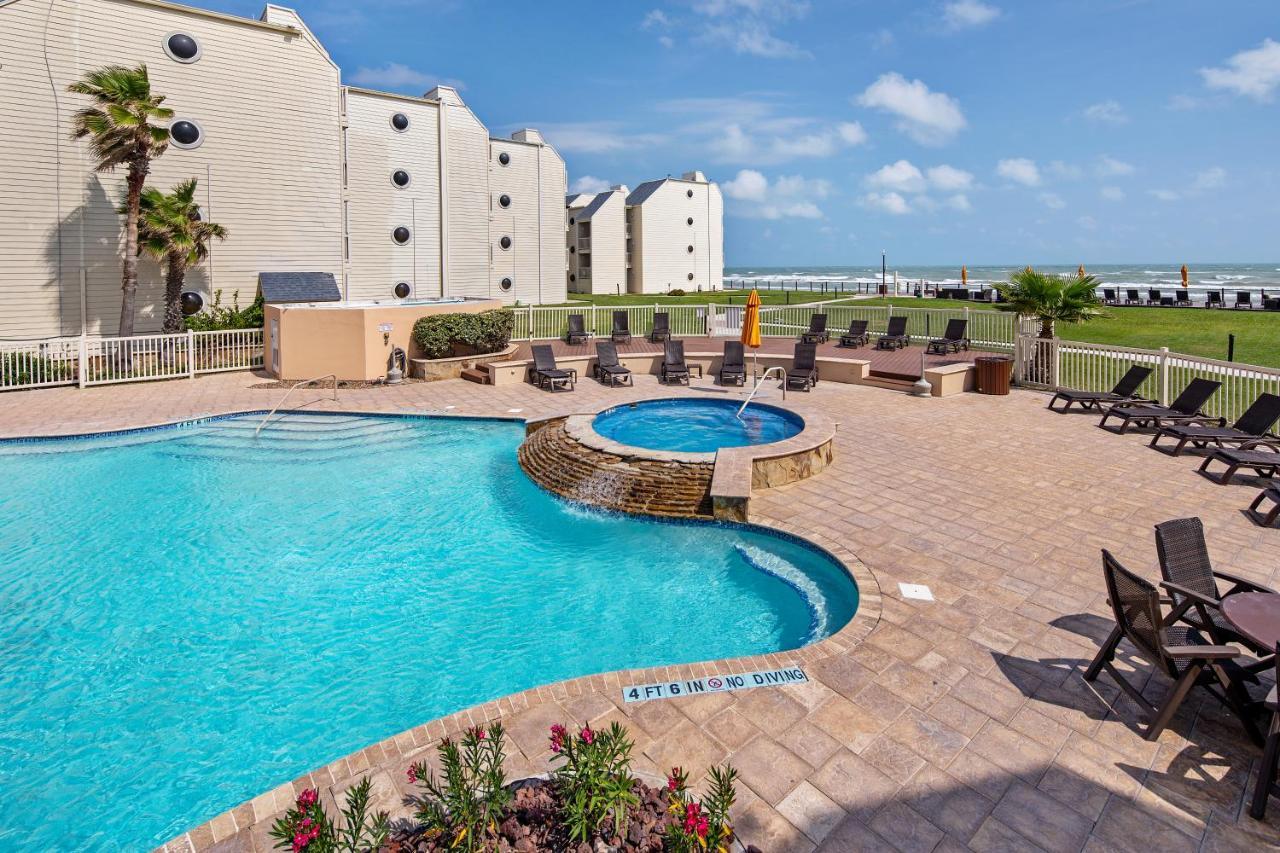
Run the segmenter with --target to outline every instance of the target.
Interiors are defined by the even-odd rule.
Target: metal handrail
[[[766,369],[757,381],[752,391],[746,400],[737,412],[736,417],[740,418],[742,413],[754,397],[763,383],[773,371],[778,371],[783,381],[782,392],[784,402],[786,398],[786,372],[784,368],[780,366],[773,366]]]
[[[326,379],[333,379],[333,400],[338,401],[338,388],[336,374],[331,373],[323,376],[297,382],[292,385],[280,400],[264,417],[255,430],[254,438],[256,438],[269,419],[284,403],[293,392],[299,387],[310,383],[322,381]]]

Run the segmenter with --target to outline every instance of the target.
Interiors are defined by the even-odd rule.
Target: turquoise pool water
[[[794,436],[803,429],[803,421],[798,415],[782,409],[753,402],[746,407],[740,419],[737,414],[741,401],[710,399],[673,399],[648,401],[620,406],[600,412],[593,421],[593,427],[598,434],[626,445],[651,449],[687,452],[712,452],[719,448],[771,443]]]
[[[659,523],[592,512],[551,497],[529,482],[515,462],[523,426],[500,422],[290,414],[253,439],[254,416],[118,436],[0,445],[0,744],[0,849],[144,849],[308,770],[437,716],[538,684],[589,673],[795,648],[843,627],[856,609],[857,588],[827,555],[794,541],[746,527]]]

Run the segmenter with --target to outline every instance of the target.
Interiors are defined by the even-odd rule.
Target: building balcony
[[[591,252],[591,239],[588,237],[580,237],[577,241],[577,248],[579,252]]]

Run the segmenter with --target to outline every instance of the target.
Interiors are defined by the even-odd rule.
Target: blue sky
[[[683,0],[679,2],[549,2],[469,3],[444,0],[296,0],[295,6],[333,53],[347,82],[419,95],[437,81],[453,82],[495,135],[523,126],[540,127],[568,162],[571,187],[585,189],[702,169],[725,190],[727,265],[875,264],[882,248],[904,264],[1280,260],[1280,15],[1275,0],[940,0],[931,3],[882,0]],[[215,0],[207,6],[256,16],[258,0]]]

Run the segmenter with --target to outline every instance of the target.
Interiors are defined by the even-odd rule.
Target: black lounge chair
[[[848,332],[840,336],[840,347],[856,347],[867,344],[869,339],[867,330],[868,326],[868,321],[864,320],[854,320],[850,322]]]
[[[942,354],[950,352],[959,352],[961,348],[967,351],[970,343],[966,335],[968,319],[950,319],[945,330],[942,338],[930,340],[927,346],[927,351]]]
[[[1254,521],[1261,525],[1271,527],[1280,513],[1280,488],[1272,484],[1261,491],[1249,506],[1249,512]],[[1266,499],[1272,500],[1273,504],[1269,511],[1264,515],[1260,510],[1260,505]]]
[[[1103,302],[1107,305],[1117,305],[1119,302],[1116,289],[1108,288],[1104,288],[1103,293]]]
[[[615,310],[612,315],[612,321],[611,340],[613,344],[624,343],[630,344],[632,336],[629,327],[629,313],[624,310]]]
[[[1251,310],[1253,307],[1251,293],[1248,291],[1237,291],[1235,303],[1232,307],[1235,309],[1247,309]]]
[[[801,334],[800,341],[804,343],[819,343],[828,342],[830,335],[827,330],[827,315],[824,313],[816,313],[811,315],[809,329]]]
[[[1280,473],[1280,445],[1270,438],[1246,443],[1237,448],[1216,448],[1202,463],[1198,471],[1221,485],[1227,484],[1240,468],[1249,468],[1259,477],[1270,478]],[[1209,474],[1208,467],[1212,462],[1220,462],[1227,465],[1227,469],[1220,475]]]
[[[570,314],[568,318],[568,325],[566,335],[566,342],[571,345],[584,343],[592,336],[585,329],[584,318],[582,314]]]
[[[745,385],[746,379],[746,373],[744,357],[744,345],[738,341],[726,341],[724,347],[724,353],[719,374],[720,383],[725,386],[731,382],[741,385]]]
[[[1246,709],[1247,696],[1236,680],[1249,675],[1234,662],[1243,653],[1236,647],[1206,643],[1198,631],[1186,625],[1172,623],[1161,614],[1159,593],[1151,583],[1125,569],[1105,548],[1102,554],[1108,600],[1117,624],[1083,675],[1086,681],[1093,682],[1104,668],[1117,684],[1141,710],[1147,727],[1143,738],[1155,741],[1169,724],[1182,702],[1193,687],[1202,686],[1237,714],[1253,739],[1260,742],[1261,738]],[[1112,662],[1121,640],[1128,640],[1137,653],[1174,680],[1173,688],[1159,706],[1151,704]]]
[[[1240,643],[1260,657],[1270,651],[1260,647],[1238,632],[1221,612],[1221,602],[1225,597],[1242,592],[1254,592],[1274,594],[1274,590],[1239,577],[1214,570],[1209,555],[1202,522],[1199,518],[1193,517],[1163,522],[1155,525],[1155,537],[1161,573],[1164,580],[1161,586],[1169,595],[1174,607],[1171,615],[1207,635],[1215,643]],[[1219,579],[1231,587],[1221,594],[1218,584]]]
[[[1209,291],[1206,295],[1206,308],[1218,307],[1222,307],[1222,296],[1220,292],[1216,291]]]
[[[683,341],[667,339],[664,344],[664,357],[660,369],[660,379],[664,384],[674,380],[688,384],[690,380],[690,368],[685,359]],[[703,377],[701,365],[692,365],[699,372],[699,378]]]
[[[797,343],[795,347],[792,366],[787,370],[786,379],[787,388],[798,388],[807,392],[818,383],[819,379],[818,369],[816,365],[816,344],[810,343]]]
[[[900,349],[909,345],[909,337],[906,332],[908,318],[904,316],[894,316],[889,318],[886,331],[877,341],[876,349]]]
[[[1147,305],[1159,305],[1161,302],[1162,295],[1159,289],[1152,288],[1148,290],[1148,294]]]
[[[1175,303],[1180,306],[1191,306],[1192,303],[1189,292],[1185,289],[1179,289],[1175,291]]]
[[[557,386],[573,391],[577,378],[577,371],[573,369],[562,369],[557,366],[552,347],[548,345],[533,345],[532,350],[534,364],[530,369],[530,379],[540,388],[545,387],[554,392]]]
[[[1154,404],[1155,401],[1137,395],[1138,389],[1152,373],[1152,368],[1133,365],[1109,392],[1095,392],[1066,389],[1059,389],[1050,401],[1048,406],[1049,410],[1065,414],[1073,403],[1079,404],[1083,410],[1095,409],[1101,411],[1103,403],[1140,402]],[[1054,404],[1060,400],[1065,400],[1065,405],[1060,409],[1055,409]]]
[[[1280,439],[1270,432],[1280,418],[1280,396],[1268,393],[1259,395],[1243,414],[1231,426],[1227,426],[1225,418],[1207,418],[1164,427],[1158,430],[1149,445],[1156,448],[1160,439],[1167,436],[1175,438],[1177,443],[1170,452],[1177,457],[1188,443],[1198,448],[1204,448],[1211,444],[1222,447],[1226,444],[1242,444],[1264,439]]]
[[[607,379],[609,386],[613,387],[617,384],[633,385],[633,373],[619,362],[616,346],[613,342],[600,341],[596,343],[597,359],[593,370],[595,378],[602,382]]]
[[[1276,785],[1277,767],[1280,762],[1280,689],[1274,684],[1263,702],[1264,709],[1272,713],[1268,732],[1250,807],[1250,816],[1258,820],[1264,819],[1269,796],[1280,796],[1280,786]],[[1276,680],[1280,685],[1280,642],[1275,648]]]
[[[648,339],[653,343],[670,340],[669,312],[655,312],[651,331]]]
[[[1187,423],[1203,418],[1202,408],[1221,386],[1221,382],[1197,377],[1192,379],[1170,406],[1146,405],[1113,405],[1103,414],[1098,426],[1105,429],[1107,420],[1114,416],[1122,419],[1117,432],[1123,434],[1131,424],[1154,427],[1158,431],[1168,423]]]
[[[1127,289],[1124,301],[1124,305],[1141,305],[1142,301],[1139,290],[1137,289]]]

